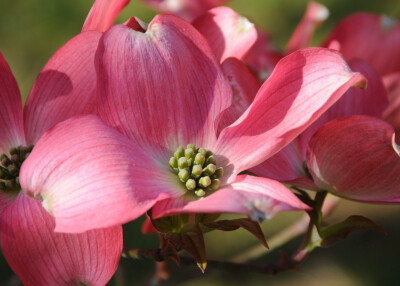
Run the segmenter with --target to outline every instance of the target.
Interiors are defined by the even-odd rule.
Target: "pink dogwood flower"
[[[182,19],[169,15],[157,15],[147,27],[133,18],[125,25],[114,26],[103,35],[96,57],[98,80],[99,114],[105,122],[119,131],[106,126],[97,117],[87,116],[68,120],[48,131],[38,142],[21,169],[21,186],[29,196],[41,198],[44,206],[55,218],[57,231],[81,232],[90,229],[116,225],[135,219],[153,207],[152,215],[156,217],[182,212],[243,213],[255,219],[263,219],[281,211],[305,209],[309,208],[284,186],[274,180],[237,174],[260,163],[280,150],[311,124],[350,87],[366,84],[364,77],[350,69],[339,53],[328,49],[314,48],[298,51],[280,61],[271,77],[260,89],[253,102],[240,118],[217,134],[219,119],[232,102],[232,90],[206,41],[196,29]],[[49,145],[59,147],[48,150]]]
[[[373,116],[380,118],[388,104],[386,96],[386,92],[380,77],[370,64],[360,59],[354,59],[349,62],[352,69],[361,73],[368,79],[368,86],[365,90],[355,89],[351,89],[344,94],[340,99],[297,138],[287,146],[268,160],[250,170],[254,174],[267,177],[299,187],[315,190],[320,189],[314,183],[307,169],[308,163],[306,159],[306,152],[308,143],[317,130],[325,124],[334,119],[348,116],[356,114],[363,114]]]
[[[229,0],[141,0],[144,2],[154,8],[155,10],[166,13],[170,13],[179,16],[188,21],[191,21],[198,17],[210,9],[223,4]]]
[[[278,61],[284,56],[296,50],[307,47],[310,43],[314,32],[317,26],[323,22],[329,15],[327,8],[320,4],[315,2],[310,2],[302,19],[290,39],[284,52],[278,51],[274,46],[269,35],[246,18],[240,15],[228,7],[219,7],[210,9],[192,23],[203,35],[207,40],[219,61],[222,62],[229,57],[234,57],[245,62],[262,83],[271,73]]]
[[[340,45],[340,52],[348,59],[355,57],[361,58],[371,63],[382,77],[388,92],[389,104],[387,109],[382,117],[394,127],[396,132],[400,132],[400,55],[398,51],[400,44],[400,26],[399,22],[384,15],[378,15],[364,12],[353,14],[342,20],[334,29],[324,42],[324,46],[327,46],[334,41]],[[358,44],[361,42],[365,43],[362,45]]]
[[[354,115],[349,117],[334,120],[320,128],[310,141],[307,150],[307,163],[311,174],[319,188],[344,198],[372,203],[400,203],[400,148],[395,142],[395,134],[392,126],[379,118],[362,115]]]
[[[243,59],[257,40],[258,36],[258,32],[254,24],[228,7],[218,7],[209,10],[193,22],[193,26],[200,31],[207,40],[218,61],[222,62],[229,57],[234,57],[239,59]]]
[[[384,16],[379,16],[367,13],[358,13],[343,20],[334,30],[325,42],[326,44],[335,43],[346,58],[360,57],[371,62],[383,77],[383,84],[380,77],[368,63],[358,59],[349,60],[353,68],[363,73],[368,78],[369,86],[365,91],[350,91],[345,95],[329,110],[322,116],[296,140],[266,162],[252,169],[255,174],[266,176],[300,187],[318,190],[327,190],[337,195],[349,199],[377,203],[398,203],[399,191],[397,180],[400,174],[398,152],[396,148],[394,131],[399,130],[399,78],[398,74],[399,64],[396,60],[395,49],[399,40],[399,28],[398,24]],[[358,43],[362,39],[366,39],[371,42],[361,49]],[[339,118],[356,114],[362,114],[370,116],[353,116],[328,122],[336,118]],[[382,116],[393,125],[391,126],[381,120]],[[385,110],[388,105],[386,87],[389,95],[389,107]],[[325,123],[329,123],[317,132]]]
[[[380,75],[386,75],[391,73],[400,71],[400,54],[397,52],[400,45],[400,25],[395,21],[384,15],[380,15],[364,12],[360,12],[351,15],[342,20],[325,40],[323,46],[327,47],[334,41],[339,43],[341,52],[346,59],[361,58],[371,63]],[[359,43],[365,43],[362,45]]]
[[[2,54],[0,52],[0,99],[3,104],[0,116],[0,225],[1,249],[8,263],[25,285],[79,285],[86,282],[92,285],[105,285],[116,271],[122,250],[122,227],[118,226],[93,230],[78,234],[54,233],[55,219],[46,212],[39,201],[28,197],[21,191],[20,180],[24,179],[20,171],[21,166],[32,150],[33,146],[46,130],[72,116],[94,112],[95,100],[94,91],[96,83],[96,73],[94,63],[94,57],[101,34],[97,27],[105,29],[122,7],[116,9],[114,6],[126,1],[116,1],[110,6],[106,7],[110,2],[101,0],[96,2],[83,30],[94,30],[81,33],[69,41],[55,53],[40,73],[31,91],[23,111],[19,89],[14,77]],[[98,12],[102,15],[112,13],[103,19],[97,18]],[[50,149],[57,146],[47,145],[46,148]],[[102,9],[98,7],[108,2]]]

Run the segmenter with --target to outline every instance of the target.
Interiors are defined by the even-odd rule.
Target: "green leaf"
[[[200,213],[195,215],[195,223],[208,223],[213,222],[218,219],[221,215],[222,214],[205,213]]]
[[[366,229],[375,230],[381,232],[386,233],[385,229],[381,226],[369,219],[365,217],[357,215],[349,217],[345,220],[341,222],[327,227],[320,231],[321,241],[320,246],[325,247],[330,246],[340,239],[344,239],[349,234],[355,230],[362,229]]]
[[[198,225],[192,225],[191,229],[188,229],[180,233],[169,233],[165,234],[165,238],[172,242],[176,246],[181,249],[186,250],[195,260],[198,266],[202,271],[204,273],[207,263],[205,246],[203,234],[201,230]]]
[[[239,228],[242,228],[248,231],[256,237],[264,246],[268,248],[268,244],[267,243],[264,235],[258,222],[256,222],[247,218],[241,218],[243,219],[226,220],[222,220],[214,222],[208,223],[203,223],[199,224],[202,230],[206,232],[212,230],[217,229],[223,231],[233,231]]]
[[[184,227],[188,220],[188,215],[176,215],[172,216],[164,217],[157,219],[150,219],[153,225],[159,232],[164,233],[175,232],[173,233],[181,232],[183,227]],[[151,218],[151,214],[148,216]]]

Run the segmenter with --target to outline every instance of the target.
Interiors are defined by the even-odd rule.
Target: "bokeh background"
[[[207,269],[204,275],[193,265],[174,268],[170,281],[162,284],[169,285],[249,285],[367,285],[400,285],[400,206],[376,206],[343,201],[329,219],[330,222],[337,222],[352,214],[360,214],[373,219],[387,229],[387,235],[370,231],[360,231],[351,235],[345,240],[330,248],[316,250],[297,272],[282,273],[276,276],[269,276],[247,272],[236,273],[215,269]],[[23,98],[26,98],[36,77],[46,62],[55,51],[69,39],[78,33],[93,2],[88,0],[0,0],[0,50],[8,62],[19,84]],[[308,1],[304,0],[233,0],[228,5],[270,33],[277,48],[283,48],[303,14]],[[340,19],[356,11],[368,11],[385,14],[398,20],[400,16],[400,0],[325,0],[320,2],[330,9],[330,17],[317,31],[314,41],[316,46]],[[214,232],[206,235],[207,251],[209,258],[225,260],[257,244],[256,240],[243,230],[230,233]],[[122,259],[120,267],[109,285],[148,285],[155,267],[152,261],[135,261]],[[124,246],[133,248],[148,247],[157,247],[157,237],[153,235],[144,236],[140,232],[140,226],[143,218],[124,226]],[[133,15],[147,22],[156,14],[137,0],[132,1],[116,21],[121,23]],[[267,238],[297,218],[302,214],[281,214],[262,225]],[[0,257],[0,285],[20,285],[19,281],[7,264],[4,258]],[[264,252],[263,256],[251,262],[260,263],[277,261],[279,255],[278,251]],[[296,240],[283,247],[284,251],[291,252],[300,241]]]

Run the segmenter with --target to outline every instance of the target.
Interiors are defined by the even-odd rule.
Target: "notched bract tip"
[[[392,139],[392,144],[393,148],[397,154],[399,157],[400,155],[400,147],[396,142],[396,134],[393,134]]]
[[[368,86],[368,81],[362,74],[358,73],[355,73],[358,75],[359,79],[354,85],[354,87],[358,88],[363,89],[365,90]]]

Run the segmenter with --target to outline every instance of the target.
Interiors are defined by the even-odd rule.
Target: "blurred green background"
[[[267,276],[251,273],[231,273],[220,270],[207,269],[204,275],[194,266],[183,266],[173,272],[169,285],[248,285],[368,285],[400,285],[399,269],[400,265],[400,206],[374,206],[348,202],[343,202],[330,219],[333,223],[353,214],[361,214],[372,218],[385,227],[389,231],[387,235],[364,230],[351,235],[347,239],[329,249],[317,249],[302,266],[300,272],[283,273],[276,276]],[[37,75],[50,56],[64,43],[79,32],[93,1],[89,0],[0,0],[0,50],[8,62],[19,84],[22,95],[25,99]],[[304,0],[237,0],[230,2],[230,6],[263,28],[270,32],[277,47],[282,49],[302,16],[308,1]],[[341,18],[356,11],[369,11],[386,14],[396,19],[400,18],[400,0],[394,0],[352,0],[326,0],[320,2],[329,8],[331,16],[318,30],[313,42],[318,43]],[[209,258],[225,259],[255,244],[256,240],[242,230],[234,233],[211,233],[206,236]],[[146,285],[152,274],[154,266],[151,261],[130,261],[122,258],[120,269],[109,285]],[[142,219],[125,226],[124,244],[128,247],[157,247],[157,239],[154,235],[146,236],[141,235],[139,229]],[[136,16],[149,23],[155,13],[136,0],[132,0],[116,22],[122,22],[131,16]],[[267,238],[301,214],[282,214],[272,220],[262,223]],[[5,260],[0,258],[0,285],[19,285],[18,280],[9,268]],[[279,259],[278,251],[267,255],[255,261],[260,263]],[[290,252],[296,245],[297,240],[283,249]]]

